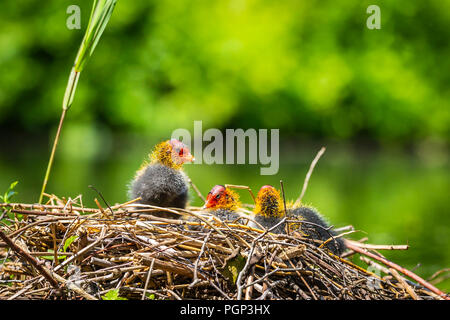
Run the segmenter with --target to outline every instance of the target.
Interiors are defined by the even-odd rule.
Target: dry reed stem
[[[295,207],[297,207],[301,202],[306,191],[310,178],[315,167],[321,156],[322,156],[326,149],[325,147],[322,147],[319,151],[315,157],[312,162],[305,178],[301,193],[297,200],[295,201],[294,206]]]

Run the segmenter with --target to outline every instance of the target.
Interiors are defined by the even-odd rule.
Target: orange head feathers
[[[283,202],[280,195],[279,191],[273,187],[269,185],[265,185],[260,189],[256,198],[256,202],[254,212],[256,216],[262,216],[268,218],[270,217],[275,218],[280,218],[284,217],[284,209]]]
[[[238,194],[222,185],[215,185],[208,194],[206,200],[205,204],[203,208],[210,209],[224,209],[228,210],[233,211],[237,210],[240,206],[240,202]]]
[[[195,160],[191,154],[189,148],[181,142],[175,139],[171,139],[160,143],[156,145],[151,155],[151,159],[153,163],[157,162],[172,168],[175,169],[180,169],[185,162],[191,162]]]

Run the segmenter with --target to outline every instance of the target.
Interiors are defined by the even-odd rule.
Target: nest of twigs
[[[80,197],[77,201],[60,199],[51,195],[46,205],[18,204],[0,204],[0,213],[5,223],[0,226],[0,299],[216,299],[320,299],[447,299],[446,295],[427,283],[408,280],[401,273],[405,270],[382,265],[384,258],[371,248],[384,249],[359,242],[352,242],[352,246],[370,266],[369,271],[350,262],[345,257],[356,253],[351,248],[341,257],[334,256],[326,247],[298,234],[278,235],[236,223],[224,223],[192,206],[187,210],[166,209],[127,203],[105,208],[84,208]],[[152,216],[155,210],[165,210],[179,215],[180,219],[170,219]],[[375,260],[369,253],[381,258]]]

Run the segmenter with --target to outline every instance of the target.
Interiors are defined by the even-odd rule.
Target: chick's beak
[[[195,160],[195,159],[193,155],[189,153],[184,159],[186,162],[194,162]]]
[[[210,199],[208,196],[205,202],[205,203],[201,209],[203,210],[206,209],[211,208],[213,206],[211,202],[210,203]]]
[[[203,210],[207,209],[211,207],[211,205],[208,200],[207,200],[204,205],[203,205],[201,209]]]

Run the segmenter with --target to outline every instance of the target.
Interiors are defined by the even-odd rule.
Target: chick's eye
[[[219,194],[215,196],[216,201],[217,200],[220,199],[220,194]]]

